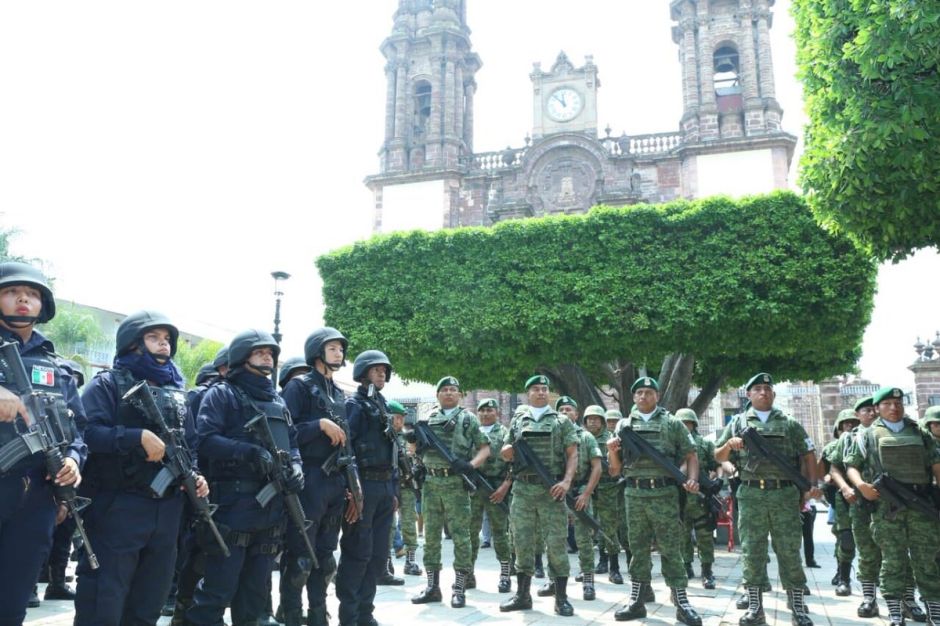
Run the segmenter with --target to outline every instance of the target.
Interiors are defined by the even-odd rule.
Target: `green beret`
[[[675,415],[676,418],[683,422],[692,422],[697,425],[699,424],[697,415],[694,410],[688,408],[684,408],[678,410]]]
[[[439,380],[436,387],[436,391],[439,392],[443,386],[453,386],[459,389],[460,387],[459,381],[453,376],[446,376]]]
[[[576,409],[578,408],[578,404],[574,399],[569,396],[563,395],[558,398],[555,403],[554,408],[557,412],[561,406],[566,405],[572,406]]]
[[[869,407],[873,407],[873,398],[870,396],[859,399],[854,406],[854,410],[857,412],[863,408]]]
[[[658,383],[655,378],[649,377],[648,376],[639,378],[635,381],[631,387],[631,393],[635,393],[638,389],[645,388],[650,388],[658,392],[659,391],[659,387]]]
[[[602,406],[596,405],[589,405],[584,412],[584,417],[585,419],[590,416],[598,416],[605,419],[605,411]]]
[[[532,375],[525,383],[525,390],[527,390],[532,386],[537,384],[542,385],[550,386],[550,382],[547,376],[543,375]]]
[[[882,387],[873,395],[872,400],[873,405],[877,406],[881,402],[890,398],[899,399],[903,399],[904,393],[900,388],[892,387]]]
[[[842,424],[847,421],[852,421],[859,422],[859,418],[856,415],[854,409],[843,409],[838,415],[834,423],[833,433],[834,437],[838,437],[839,430]]]
[[[623,418],[622,412],[617,409],[610,409],[605,412],[605,419],[608,420],[615,420],[613,419],[619,420]]]
[[[394,400],[388,400],[387,404],[390,414],[405,415],[408,413],[407,412],[403,405],[398,402]]]
[[[479,402],[477,406],[478,411],[482,409],[487,408],[498,409],[498,404],[495,399],[489,398],[491,399],[484,399]]]
[[[774,383],[771,375],[767,373],[761,373],[757,374],[750,379],[745,386],[745,390],[748,391],[754,386],[758,384],[766,384],[772,386]]]

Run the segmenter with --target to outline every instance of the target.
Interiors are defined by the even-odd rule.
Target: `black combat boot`
[[[416,563],[415,556],[415,549],[409,548],[406,553],[406,561],[403,568],[403,574],[419,576],[423,574],[421,567]]]
[[[465,590],[476,589],[477,587],[477,582],[475,576],[475,572],[472,570],[467,573],[466,578]]]
[[[871,618],[880,615],[876,597],[876,582],[860,581],[862,587],[863,599],[857,610],[857,616],[864,618]]]
[[[840,581],[835,591],[835,595],[842,597],[851,595],[851,561],[847,562],[839,562]]]
[[[35,608],[39,607],[41,603],[38,594],[38,586],[34,585],[32,592],[27,604],[27,608]]]
[[[49,566],[49,583],[46,588],[44,595],[44,600],[75,600],[75,591],[65,583],[65,564],[59,566]]]
[[[555,580],[555,596],[554,611],[556,615],[568,617],[574,614],[573,608],[567,598],[567,588],[568,576],[563,577],[557,577]]]
[[[641,600],[645,603],[652,603],[656,602],[655,594],[650,581],[645,586]]]
[[[889,613],[888,622],[889,626],[903,626],[905,623],[905,619],[902,610],[902,601],[899,599],[886,599],[885,600]]]
[[[695,572],[694,574],[693,566],[691,562],[687,562],[686,564],[685,562],[685,568],[686,574],[688,579],[691,579],[695,577]]]
[[[916,589],[913,585],[905,588],[901,606],[902,606],[902,612],[904,617],[913,621],[922,623],[927,621],[927,616],[916,600],[915,593]]]
[[[740,596],[738,598],[735,603],[736,608],[740,610],[745,610],[749,608],[749,595],[746,589],[745,592]]]
[[[555,587],[555,580],[549,580],[537,590],[537,596],[542,597],[551,597],[555,595],[556,588]]]
[[[601,542],[598,549],[598,563],[594,571],[595,574],[604,574],[608,572],[608,556],[605,544]]]
[[[455,581],[452,587],[453,591],[451,601],[451,608],[464,608],[466,604],[465,593],[467,581],[467,573],[462,571],[455,571]]]
[[[802,588],[787,590],[791,608],[791,624],[794,626],[813,626],[813,623],[808,614],[808,611],[804,601],[804,591]]]
[[[544,578],[545,576],[543,564],[542,559],[542,555],[540,554],[535,557],[534,576],[536,578]]]
[[[714,575],[712,569],[712,564],[711,563],[707,564],[702,564],[702,583],[704,589],[712,590],[716,588],[716,583]]]
[[[927,612],[928,616],[928,623],[932,626],[940,626],[940,602],[932,601],[926,601]]]
[[[500,604],[500,612],[507,612],[521,610],[527,610],[532,608],[532,599],[530,593],[531,576],[521,573],[517,573],[517,592],[507,601]]]
[[[644,588],[650,584],[631,579],[632,590],[628,604],[621,609],[615,612],[615,620],[620,621],[627,621],[646,617],[647,613],[645,605],[643,601]]]
[[[306,623],[304,618],[304,614],[302,608],[295,608],[297,609],[284,610],[282,616],[284,626],[305,626]]]
[[[766,624],[765,615],[762,602],[762,592],[760,587],[747,587],[746,592],[744,596],[747,600],[746,612],[739,620],[739,626],[762,626]]]
[[[442,601],[442,595],[439,582],[440,580],[440,570],[430,571],[426,571],[427,577],[427,587],[416,596],[411,599],[412,604],[422,604]]]
[[[623,584],[623,579],[620,571],[619,560],[619,553],[613,553],[609,555],[609,573],[608,578],[610,583],[617,584]]]
[[[393,586],[400,586],[405,584],[404,579],[394,576],[394,570],[393,559],[390,555],[387,560],[386,569],[382,574],[377,577],[376,581],[376,585]]]
[[[307,626],[329,626],[329,616],[325,605],[314,607],[308,608],[307,621]]]
[[[841,573],[838,564],[837,565],[837,569],[835,574],[831,580],[831,584],[834,586],[837,586],[841,580]]]
[[[676,607],[676,619],[688,626],[702,626],[702,622],[701,618],[689,603],[685,588],[673,588],[671,591],[671,598],[672,602]]]
[[[596,596],[594,585],[594,573],[589,571],[583,574],[583,579],[582,583],[583,589],[583,600],[588,601],[595,600]]]
[[[182,626],[186,623],[185,616],[188,609],[192,606],[193,602],[191,598],[182,598],[178,595],[175,602],[174,611],[170,624],[170,626]]]
[[[498,593],[508,593],[511,589],[510,565],[509,561],[500,561],[500,573],[498,585]]]

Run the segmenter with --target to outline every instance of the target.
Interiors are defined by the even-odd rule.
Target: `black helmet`
[[[384,353],[378,350],[366,350],[358,355],[355,360],[353,368],[353,377],[355,381],[362,382],[365,377],[368,370],[375,365],[386,365],[386,380],[390,379],[392,371],[392,367],[388,358]]]
[[[324,346],[330,341],[336,340],[340,341],[343,349],[344,357],[348,347],[348,341],[343,334],[336,329],[331,327],[322,327],[313,331],[306,340],[304,346],[305,363],[314,368],[317,357],[324,361],[325,366],[326,365],[324,357]],[[343,364],[334,368],[330,366],[330,369],[338,370]]]
[[[47,280],[40,270],[28,264],[12,261],[0,263],[0,288],[17,285],[28,285],[40,290],[42,306],[39,316],[35,317],[12,316],[0,315],[5,322],[17,324],[25,324],[44,323],[49,321],[55,316],[55,301]]]
[[[167,328],[170,335],[171,351],[170,356],[171,358],[176,354],[179,332],[176,326],[172,324],[168,317],[159,312],[151,310],[141,310],[127,316],[118,327],[116,337],[116,348],[118,356],[128,353],[140,344],[144,335],[148,330],[160,327]]]
[[[283,388],[291,378],[291,374],[299,369],[309,371],[312,367],[307,364],[303,358],[299,357],[292,357],[284,361],[278,373],[278,384],[283,390]]]
[[[249,358],[253,350],[264,347],[268,347],[272,348],[275,366],[277,365],[278,358],[280,351],[280,347],[271,334],[262,330],[250,329],[239,333],[233,338],[228,347],[228,364],[231,370],[245,363]]]
[[[212,363],[207,363],[200,368],[195,379],[195,384],[200,385],[208,383],[219,378],[219,373]]]
[[[228,347],[223,345],[217,352],[211,364],[211,367],[216,370],[223,366],[228,366]]]
[[[61,367],[64,369],[74,378],[77,388],[80,388],[84,386],[85,380],[84,370],[80,364],[73,360],[65,360],[61,362]]]

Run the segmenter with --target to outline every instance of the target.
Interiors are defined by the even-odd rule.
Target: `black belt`
[[[438,477],[458,476],[460,473],[455,471],[450,468],[427,468],[427,476]]]
[[[387,481],[392,479],[392,469],[363,468],[359,468],[359,472],[361,480],[380,481]]]
[[[742,481],[742,484],[748,487],[752,487],[764,490],[774,490],[789,487],[795,485],[791,480],[772,479],[758,479],[756,480],[746,480]]]
[[[627,487],[641,489],[650,489],[667,487],[668,486],[676,486],[676,481],[671,478],[625,478],[625,483]]]
[[[211,490],[218,495],[229,494],[257,494],[266,484],[252,479],[240,480],[219,480],[211,481]]]
[[[517,475],[513,477],[514,482],[520,482],[528,484],[537,484],[542,485],[543,483],[539,476],[535,474],[524,474],[522,475]],[[561,481],[564,477],[554,477],[554,480]]]

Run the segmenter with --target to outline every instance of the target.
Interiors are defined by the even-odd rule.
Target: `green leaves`
[[[718,370],[740,381],[759,369],[770,369],[782,378],[817,378],[851,369],[857,359],[862,333],[869,319],[876,270],[873,262],[855,249],[847,239],[820,230],[801,197],[783,192],[736,201],[723,197],[653,206],[598,207],[586,215],[540,218],[501,223],[492,228],[468,228],[383,235],[321,257],[317,262],[324,284],[325,318],[351,338],[350,355],[371,347],[387,351],[397,371],[406,378],[433,382],[446,373],[456,376],[469,387],[515,390],[536,368],[576,362],[588,369],[615,359],[654,366],[669,352],[695,354],[703,374]]]

